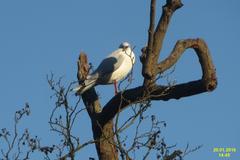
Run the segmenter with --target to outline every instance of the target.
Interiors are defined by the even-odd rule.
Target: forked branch
[[[142,72],[142,73],[145,79],[144,84],[145,86],[151,83],[147,80],[154,80],[157,74],[155,68],[156,65],[158,61],[160,53],[167,30],[172,16],[175,11],[183,6],[183,5],[180,0],[168,0],[166,1],[166,5],[163,6],[162,11],[162,15],[154,32],[154,24],[156,3],[155,0],[151,0],[150,20],[149,31],[148,44],[147,49],[145,54],[143,51],[142,60],[143,65]]]
[[[163,100],[165,101],[171,99],[177,99],[198,94],[205,92],[211,91],[215,89],[217,85],[216,71],[211,59],[210,53],[208,48],[205,42],[201,39],[188,39],[184,40],[181,40],[177,42],[171,54],[167,58],[157,65],[157,73],[161,73],[165,71],[175,64],[179,59],[186,49],[190,48],[194,49],[199,59],[200,64],[203,72],[202,78],[196,81],[192,81],[187,83],[178,84],[173,86],[168,86],[156,85],[149,90],[149,93],[146,97],[145,90],[145,86],[140,86],[132,89],[126,90],[122,93],[120,93],[112,98],[104,107],[102,113],[101,113],[105,121],[107,121],[114,118],[117,113],[121,110],[125,108],[129,105],[135,103],[139,103],[148,99],[153,100]],[[116,107],[113,106],[120,106]]]

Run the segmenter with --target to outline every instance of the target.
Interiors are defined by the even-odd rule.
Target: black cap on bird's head
[[[124,42],[120,44],[119,48],[123,48],[121,49],[125,50],[130,47],[130,44],[128,42]]]

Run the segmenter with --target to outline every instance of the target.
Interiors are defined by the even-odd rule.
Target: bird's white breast
[[[109,83],[113,83],[115,80],[118,81],[126,77],[130,72],[131,71],[133,66],[135,62],[135,57],[133,52],[130,48],[125,51],[120,51],[123,52],[118,54],[123,54],[124,58],[124,61],[123,62],[118,69],[113,72],[111,76],[110,81]]]

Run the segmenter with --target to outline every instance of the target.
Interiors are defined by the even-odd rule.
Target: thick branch
[[[155,67],[157,63],[162,46],[165,35],[171,18],[175,10],[176,10],[182,6],[181,0],[167,0],[167,2],[165,6],[163,6],[163,12],[155,31],[153,37],[153,43],[152,48],[148,49],[148,50],[152,50],[152,52],[147,52],[146,56],[146,60],[144,61],[143,70],[142,72],[145,78],[150,79],[154,79],[156,75],[155,68]],[[148,81],[144,81],[145,85],[149,83]],[[153,11],[155,10],[151,10],[151,12]],[[150,47],[152,46],[147,46]]]
[[[85,92],[81,95],[89,115],[91,119],[92,125],[93,136],[95,141],[95,144],[99,159],[101,160],[112,159],[118,159],[118,155],[115,144],[114,138],[113,123],[112,121],[108,121],[107,123],[101,123],[99,112],[101,112],[101,106],[98,97],[94,88],[91,88]],[[87,56],[83,53],[81,53],[79,57],[78,66],[78,74],[77,76],[80,84],[82,83],[81,82],[85,80],[88,74],[89,70],[88,62],[87,60]]]
[[[157,73],[161,73],[165,71],[174,65],[180,57],[184,52],[185,50],[189,48],[193,48],[197,55],[200,63],[203,75],[202,76],[202,80],[205,82],[206,90],[214,90],[217,84],[216,73],[215,68],[212,61],[209,49],[208,48],[206,43],[201,39],[187,39],[185,40],[179,40],[176,44],[173,50],[169,56],[164,60],[160,63],[158,65],[157,69]]]
[[[167,58],[158,65],[158,72],[160,73],[168,69],[177,62],[180,57],[187,48],[193,48],[197,53],[202,70],[203,74],[202,79],[172,86],[155,86],[149,91],[149,95],[144,95],[145,87],[143,86],[138,87],[124,91],[124,93],[120,93],[116,96],[111,99],[105,106],[102,112],[102,117],[104,117],[104,121],[106,122],[114,118],[117,113],[131,104],[141,102],[145,100],[163,100],[165,101],[171,99],[177,99],[198,94],[205,92],[214,90],[217,85],[217,81],[215,69],[211,59],[210,53],[206,44],[202,39],[189,39],[185,40],[178,41],[169,57]]]
[[[156,0],[151,0],[150,13],[150,22],[148,32],[148,41],[147,48],[144,49],[148,49],[143,51],[142,50],[142,54],[140,58],[142,62],[143,66],[142,69],[142,73],[143,77],[145,74],[145,70],[146,66],[145,65],[147,64],[145,60],[146,60],[146,55],[147,57],[146,53],[147,53],[151,54],[152,52],[153,42],[153,38],[155,26],[155,14],[156,10],[155,12],[156,6]]]
[[[91,88],[91,89],[87,91],[83,94],[82,93],[82,98],[85,105],[87,109],[89,115],[91,119],[101,110],[101,106],[99,101],[98,98],[98,97],[94,88]],[[78,62],[78,71],[77,75],[79,83],[80,85],[81,83],[81,82],[85,80],[89,72],[89,66],[87,57],[85,53],[80,53],[79,59]]]
[[[155,14],[156,10],[155,12],[156,6],[156,0],[151,0],[151,4],[150,8],[151,6],[150,13],[150,23],[148,33],[148,53],[151,53],[152,52],[153,40],[154,31],[155,25]]]

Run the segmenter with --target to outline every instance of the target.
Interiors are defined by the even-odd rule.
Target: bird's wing
[[[114,52],[102,61],[98,67],[95,72],[100,74],[102,76],[109,76],[107,75],[111,74],[119,68],[122,64],[124,60],[124,58],[123,54],[119,53],[120,52],[122,51],[118,50]]]

